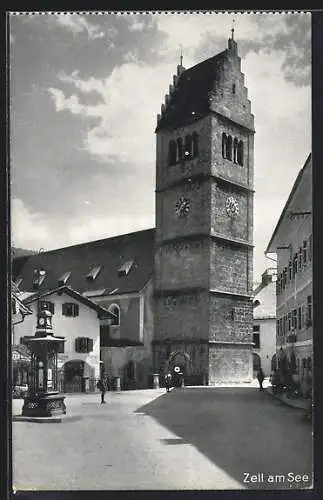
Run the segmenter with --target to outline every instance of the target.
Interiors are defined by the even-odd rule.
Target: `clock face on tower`
[[[45,318],[41,317],[39,320],[39,324],[42,326],[45,325]]]
[[[184,216],[188,214],[190,210],[190,203],[189,199],[182,197],[180,197],[176,203],[175,207],[175,211],[178,217],[180,217]]]
[[[226,210],[229,217],[233,217],[238,215],[239,211],[239,206],[237,200],[233,197],[228,197],[226,201]]]

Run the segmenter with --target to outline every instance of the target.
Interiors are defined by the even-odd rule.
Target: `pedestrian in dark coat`
[[[97,384],[97,388],[100,390],[101,394],[101,404],[105,404],[106,403],[104,398],[105,398],[106,389],[106,385],[104,379],[102,378],[100,378]]]
[[[257,378],[259,383],[259,390],[263,391],[263,383],[265,376],[264,378],[264,373],[261,367],[260,367],[257,374]]]
[[[172,377],[171,373],[167,373],[165,377],[165,381],[166,391],[169,392],[170,390],[171,385]]]

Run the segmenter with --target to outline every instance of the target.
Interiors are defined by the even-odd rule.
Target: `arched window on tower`
[[[225,133],[222,133],[222,157],[225,158],[226,158],[226,149],[227,137]]]
[[[180,136],[177,140],[177,149],[176,162],[178,162],[182,161],[183,157],[183,141],[181,137]]]
[[[233,142],[233,159],[234,163],[237,163],[238,159],[237,161],[238,153],[238,140],[236,137]]]
[[[238,142],[237,157],[237,161],[239,165],[243,166],[243,158],[244,154],[243,149],[243,142],[241,141]]]
[[[120,307],[116,304],[112,304],[108,307],[108,311],[114,315],[114,317],[111,322],[111,326],[119,326],[120,324]]]
[[[198,156],[198,134],[195,132],[193,132],[192,137],[192,157],[195,158]]]
[[[232,137],[230,136],[227,137],[226,146],[226,157],[228,160],[232,160]]]
[[[168,162],[170,166],[175,165],[176,163],[176,154],[177,146],[175,141],[173,140],[172,139],[169,143],[169,151]]]
[[[186,160],[190,160],[192,157],[192,138],[190,135],[186,135],[185,139],[184,152],[184,159]]]

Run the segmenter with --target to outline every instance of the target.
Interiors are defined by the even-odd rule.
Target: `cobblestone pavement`
[[[169,393],[162,390],[133,391],[118,393],[107,393],[107,404],[99,405],[100,396],[96,394],[67,397],[67,408],[70,413],[83,413],[81,421],[58,424],[41,424],[26,422],[14,422],[12,426],[13,458],[13,481],[16,490],[105,490],[216,489],[254,489],[311,488],[310,476],[312,469],[312,449],[311,424],[302,420],[302,411],[285,406],[268,395],[266,391],[261,392],[255,387],[224,387],[220,388],[192,388],[176,389]],[[17,412],[18,401],[15,406]]]

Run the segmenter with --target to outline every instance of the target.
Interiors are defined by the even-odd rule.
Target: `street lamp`
[[[50,417],[54,415],[66,413],[66,407],[64,401],[65,397],[58,392],[57,367],[57,355],[60,344],[65,341],[63,337],[58,337],[53,335],[52,326],[52,313],[48,310],[38,311],[37,324],[35,337],[25,337],[25,342],[31,353],[31,382],[28,393],[24,401],[22,412],[22,416],[33,417]]]

